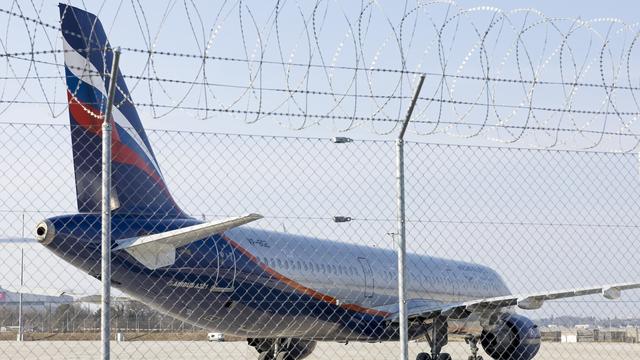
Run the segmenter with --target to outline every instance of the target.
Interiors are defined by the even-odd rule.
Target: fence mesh
[[[159,203],[152,199],[133,211],[126,207],[154,191],[151,187],[138,187],[138,178],[150,172],[114,172],[114,186],[120,207],[114,211],[114,241],[120,246],[123,239],[251,213],[265,216],[248,225],[177,247],[172,259],[173,250],[147,253],[114,250],[114,295],[112,331],[125,339],[113,345],[113,358],[255,358],[277,338],[280,349],[295,349],[300,357],[311,350],[310,358],[397,358],[398,341],[378,341],[397,336],[394,329],[385,334],[376,321],[377,312],[391,312],[397,299],[395,239],[395,146],[394,142],[358,140],[344,144],[321,138],[252,136],[191,132],[146,130],[163,180],[178,206],[191,217],[181,221],[170,212],[152,211],[152,204],[166,205],[166,193],[158,191]],[[459,302],[474,294],[478,299],[500,292],[484,265],[496,271],[515,294],[638,281],[639,190],[637,157],[633,154],[539,150],[410,142],[406,143],[407,239],[409,257],[409,298]],[[2,352],[14,358],[95,358],[99,353],[99,308],[96,304],[99,245],[88,238],[99,239],[99,214],[77,217],[76,189],[92,189],[75,173],[70,126],[0,124],[2,142],[0,199],[2,246],[0,285],[0,337],[14,341],[17,335],[19,294],[22,290],[24,342],[1,341]],[[622,300],[608,301],[597,295],[548,302],[539,310],[516,312],[537,322],[544,335],[539,359],[571,359],[585,351],[595,358],[634,358],[640,351],[638,337],[640,293],[636,290],[624,293]],[[445,350],[458,360],[471,354],[461,335],[451,335]],[[35,230],[41,219],[63,215],[51,221],[57,237],[43,247],[49,239]],[[411,357],[430,348],[422,335],[410,344]],[[84,147],[81,165],[100,153],[98,148]],[[476,319],[456,321],[449,322],[475,331]],[[207,343],[207,333],[223,333],[224,341]],[[132,160],[114,148],[114,162]],[[21,288],[20,269],[23,261],[24,275]],[[444,262],[440,257],[464,262]]]

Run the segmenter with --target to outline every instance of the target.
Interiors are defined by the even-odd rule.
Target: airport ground
[[[155,359],[159,360],[192,359],[257,359],[256,352],[243,342],[170,341],[132,341],[128,342],[112,343],[112,359]],[[12,341],[0,341],[0,353],[4,359],[66,359],[79,360],[100,358],[100,343],[96,341],[27,341],[20,343]],[[640,344],[608,343],[543,343],[541,351],[535,360],[582,360],[586,359],[621,360],[636,360],[640,358]],[[362,359],[373,360],[398,358],[398,343],[379,343],[375,344],[359,343],[340,344],[336,343],[319,343],[313,354],[307,358],[311,360],[322,360]],[[468,356],[468,347],[462,342],[453,342],[446,347],[454,360],[466,360]],[[424,350],[425,343],[410,343],[410,358],[414,359],[417,352]],[[490,360],[483,352],[484,359]]]

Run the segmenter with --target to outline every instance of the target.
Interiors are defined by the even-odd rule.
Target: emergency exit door
[[[363,271],[364,279],[364,295],[367,299],[373,297],[374,289],[374,280],[372,268],[367,258],[359,257],[358,259]]]

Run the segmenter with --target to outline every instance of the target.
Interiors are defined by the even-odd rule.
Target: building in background
[[[22,293],[22,302],[25,309],[33,310],[52,307],[55,308],[62,304],[69,304],[74,302],[73,297],[65,295],[57,296],[51,296],[28,293]],[[7,310],[17,310],[20,302],[20,294],[17,292],[6,290],[0,284],[0,309]]]

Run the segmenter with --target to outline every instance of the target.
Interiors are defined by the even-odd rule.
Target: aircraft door
[[[226,240],[222,239],[221,241],[216,241],[217,257],[217,275],[214,287],[210,290],[220,292],[229,292],[234,290],[235,280],[237,272],[237,256],[235,248],[229,244]]]
[[[374,289],[374,278],[372,268],[368,260],[368,259],[359,256],[358,260],[362,268],[364,277],[364,294],[365,298],[369,298],[373,297]]]
[[[444,276],[446,283],[447,287],[446,288],[446,292],[451,294],[451,298],[446,300],[451,301],[459,301],[459,296],[460,288],[462,285],[458,280],[456,273],[449,268],[445,268]]]

